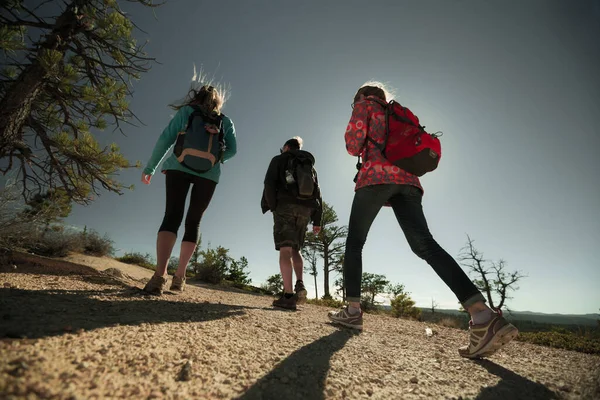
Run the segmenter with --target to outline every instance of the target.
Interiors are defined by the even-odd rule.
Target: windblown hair
[[[223,106],[229,97],[230,88],[224,85],[213,81],[213,79],[209,79],[202,69],[197,74],[195,64],[194,67],[194,74],[192,78],[192,85],[188,93],[185,98],[176,103],[170,104],[170,107],[175,110],[178,110],[185,106],[192,105],[199,106],[205,113],[210,114],[215,113],[220,114]]]
[[[383,83],[376,81],[370,81],[365,83],[359,88],[354,97],[354,103],[360,100],[360,96],[362,95],[365,97],[371,96],[375,96],[386,102],[392,99],[393,95],[386,87]]]

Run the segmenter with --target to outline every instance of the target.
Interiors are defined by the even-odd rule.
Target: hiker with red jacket
[[[235,129],[232,120],[220,112],[226,98],[225,89],[205,83],[198,89],[192,88],[182,104],[170,105],[177,111],[158,139],[151,156],[142,174],[142,183],[149,185],[158,166],[172,146],[173,151],[164,163],[161,170],[165,175],[166,197],[166,209],[157,237],[157,265],[155,273],[143,290],[151,294],[161,295],[166,284],[167,266],[177,238],[177,232],[184,218],[186,198],[192,186],[190,200],[185,220],[185,231],[182,239],[178,267],[172,279],[170,290],[181,293],[185,286],[187,267],[197,245],[200,221],[212,198],[221,174],[220,164],[230,159],[236,154],[237,148]]]
[[[458,349],[462,357],[475,358],[490,355],[517,336],[518,330],[502,317],[500,310],[492,310],[485,303],[484,297],[453,258],[435,241],[429,230],[422,208],[423,190],[418,176],[407,171],[390,162],[386,144],[391,140],[398,144],[398,138],[392,138],[388,127],[394,117],[389,112],[388,96],[382,84],[376,82],[364,84],[357,92],[354,99],[352,115],[345,134],[346,149],[350,155],[361,156],[363,161],[356,178],[355,193],[350,215],[344,262],[344,281],[348,306],[329,313],[329,319],[334,323],[361,330],[363,326],[363,314],[360,307],[362,268],[362,252],[370,227],[383,205],[390,205],[413,252],[428,263],[453,292],[471,316],[470,345]],[[412,130],[425,134],[416,117],[405,108],[395,104],[403,115],[396,119],[394,123],[399,120],[407,124],[402,128],[404,132]],[[423,154],[436,158],[439,163],[439,154],[429,148]]]
[[[280,254],[279,258],[280,270],[284,285],[284,291],[279,299],[273,301],[273,306],[285,309],[296,310],[296,305],[306,302],[307,292],[303,282],[303,259],[301,253],[308,225],[311,220],[314,234],[319,234],[322,214],[322,200],[316,172],[314,166],[315,160],[313,155],[307,151],[301,150],[303,142],[299,136],[288,140],[280,150],[280,155],[275,156],[271,161],[265,176],[261,207],[263,214],[270,210],[273,214],[274,225],[273,229],[275,248]],[[292,288],[293,276],[292,271],[296,277],[296,285]]]

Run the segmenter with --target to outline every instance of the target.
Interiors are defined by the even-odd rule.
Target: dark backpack
[[[223,114],[215,114],[209,115],[198,108],[194,107],[194,112],[190,115],[186,129],[178,134],[174,149],[174,153],[178,161],[184,166],[195,172],[206,172],[213,168],[216,163],[220,162],[223,154],[224,146]]]
[[[318,185],[316,174],[311,158],[300,155],[295,155],[289,159],[285,172],[285,182],[287,190],[295,196],[296,198],[304,200],[315,199]]]
[[[369,137],[366,138],[379,149],[387,160],[394,165],[416,176],[421,176],[436,169],[441,158],[441,144],[439,138],[440,134],[430,134],[425,131],[425,127],[420,125],[419,120],[410,110],[393,100],[388,103],[372,98],[385,108],[386,134],[383,144],[379,144]]]

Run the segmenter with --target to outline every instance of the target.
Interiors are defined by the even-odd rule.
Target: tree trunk
[[[32,106],[44,87],[51,72],[44,67],[41,61],[45,51],[54,50],[62,53],[63,59],[67,48],[71,41],[71,37],[77,33],[78,27],[78,17],[73,11],[73,7],[69,6],[61,16],[57,18],[54,28],[39,45],[39,49],[32,63],[24,69],[16,80],[7,90],[4,96],[0,101],[0,158],[12,153],[15,148],[21,148],[24,153],[25,146],[22,142],[24,125],[31,113]],[[86,3],[87,1],[75,0],[75,3]]]
[[[317,275],[315,274],[313,275],[314,279],[315,289],[316,299],[320,298],[319,297],[318,294],[317,279]]]
[[[329,285],[329,255],[328,257],[329,250],[328,248],[324,248],[323,259],[324,257],[324,297],[328,297],[326,298],[332,297],[330,296]]]
[[[40,64],[38,59],[22,72],[18,79],[9,89],[4,97],[0,102],[0,157],[5,156],[11,153],[15,147],[20,147],[17,143],[21,141],[23,137],[23,127],[31,112],[31,108],[33,103],[38,96],[42,89],[48,73]]]

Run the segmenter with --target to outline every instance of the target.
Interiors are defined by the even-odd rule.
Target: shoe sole
[[[511,324],[508,324],[500,329],[489,342],[478,351],[470,355],[463,355],[463,357],[474,359],[485,357],[488,357],[494,354],[501,348],[516,338],[519,332],[517,328]]]
[[[348,328],[352,328],[353,329],[362,331],[363,329],[363,325],[356,325],[340,321],[336,320],[330,318],[330,321],[334,324],[340,325]]]
[[[297,292],[297,304],[305,304],[307,300],[307,290],[304,289]]]

